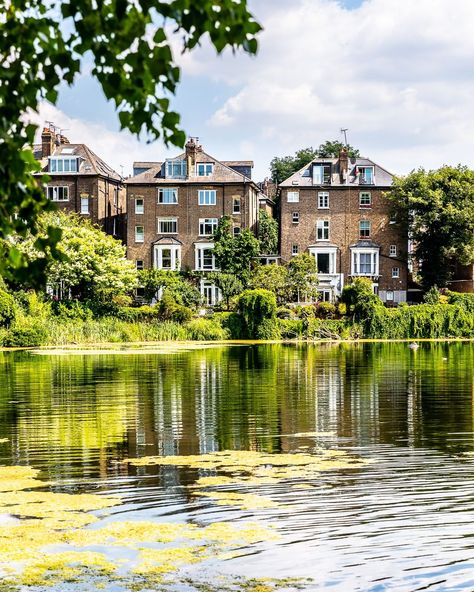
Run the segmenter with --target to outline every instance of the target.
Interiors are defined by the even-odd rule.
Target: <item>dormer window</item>
[[[374,167],[370,166],[358,166],[356,172],[359,179],[359,184],[364,185],[370,185],[374,184]]]
[[[317,185],[330,184],[331,182],[331,164],[326,164],[313,164],[313,184]]]
[[[213,173],[213,169],[214,163],[198,163],[197,162],[196,167],[197,176],[211,176]]]
[[[49,157],[49,173],[73,173],[78,172],[78,157]]]
[[[166,167],[165,174],[166,178],[184,178],[186,175],[186,164],[185,160],[166,160]]]

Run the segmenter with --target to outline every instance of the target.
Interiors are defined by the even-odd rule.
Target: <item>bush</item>
[[[3,340],[3,345],[6,347],[34,347],[44,345],[47,341],[47,332],[44,326],[37,324],[25,325],[15,325],[8,331]]]
[[[0,290],[0,326],[9,327],[14,320],[16,316],[17,312],[17,307],[15,301],[11,295],[4,290]]]
[[[157,305],[160,318],[164,320],[169,320],[182,323],[189,321],[193,315],[193,311],[189,308],[181,304],[177,303],[172,294],[169,290],[165,290],[161,299]]]
[[[312,305],[305,305],[301,306],[299,305],[294,308],[294,309],[296,316],[301,319],[305,319],[314,318],[315,316],[316,311],[314,306]]]
[[[441,294],[437,286],[435,285],[434,285],[425,293],[423,299],[424,303],[428,304],[432,304],[432,305],[441,303],[440,302],[440,298]]]
[[[212,341],[225,340],[229,338],[229,334],[216,320],[212,319],[198,318],[200,319],[194,319],[187,324],[186,327],[188,334],[187,338],[191,340],[202,341]]]
[[[318,318],[326,319],[333,318],[336,312],[336,307],[333,303],[323,301],[318,303],[316,307],[316,314]]]
[[[347,307],[345,303],[341,302],[339,302],[337,306],[337,313],[341,316],[343,316],[347,314]]]
[[[55,307],[56,314],[60,317],[64,319],[77,320],[91,320],[93,317],[93,313],[91,309],[86,304],[81,302],[77,300],[66,300],[57,303]]]
[[[352,314],[355,320],[361,320],[367,318],[377,308],[384,308],[382,301],[373,292],[372,283],[368,278],[360,277],[355,279],[352,283],[344,288],[341,295],[341,301],[346,305],[348,313]]]
[[[230,339],[241,339],[245,338],[245,332],[246,330],[245,323],[241,315],[233,312],[223,312],[221,313],[215,313],[212,317],[212,319],[217,321],[226,330],[228,334]]]
[[[290,308],[284,307],[279,307],[276,312],[276,314],[277,318],[284,319],[288,319],[292,318],[293,314],[293,312]]]
[[[245,323],[246,332],[246,337],[260,339],[274,339],[279,332],[278,325],[276,321],[276,299],[275,294],[267,290],[261,289],[245,290],[238,298],[238,305],[239,311]],[[271,335],[271,337],[264,337],[261,335]]]

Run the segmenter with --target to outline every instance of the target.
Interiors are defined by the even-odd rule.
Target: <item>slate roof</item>
[[[110,178],[120,182],[123,178],[115,171],[103,160],[98,156],[85,144],[62,144],[56,147],[50,156],[78,156],[81,158],[78,173],[72,174],[87,175],[97,175]],[[41,158],[41,146],[35,145],[34,148],[35,157],[39,160],[42,166],[42,172],[48,172],[48,158]],[[60,175],[63,173],[56,173]],[[54,175],[55,173],[50,173]]]
[[[392,185],[393,175],[385,169],[370,159],[361,157],[348,159],[348,173],[346,179],[341,179],[340,168],[340,162],[338,158],[318,158],[306,165],[281,183],[279,187],[313,187],[312,168],[312,164],[331,164],[331,183],[326,185],[337,187],[388,187]],[[355,175],[356,167],[362,167],[365,166],[373,166],[375,183],[370,185],[360,184],[357,176]]]

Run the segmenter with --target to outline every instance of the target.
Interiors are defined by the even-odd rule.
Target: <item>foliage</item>
[[[318,302],[316,309],[316,315],[320,318],[333,318],[336,313],[336,307],[333,303],[329,302],[323,302]]]
[[[130,292],[137,284],[137,275],[133,263],[125,258],[126,249],[119,241],[104,233],[101,229],[77,215],[60,212],[42,214],[38,221],[39,235],[44,235],[50,226],[57,225],[62,229],[62,236],[57,248],[63,255],[61,259],[45,261],[46,280],[49,287],[60,288],[63,292],[81,300],[90,298],[99,301],[110,301],[113,295]],[[34,250],[34,237],[30,235],[17,243],[17,247],[21,252],[28,253],[30,258],[45,257]]]
[[[139,272],[139,282],[144,290],[145,301],[150,302],[157,297],[159,290],[166,290],[175,300],[179,304],[195,309],[201,302],[201,295],[196,286],[186,279],[180,272],[154,269],[146,269]]]
[[[229,338],[229,333],[216,321],[212,319],[200,318],[198,319],[194,319],[186,325],[187,334],[189,339],[197,341],[217,341],[224,340]]]
[[[392,200],[398,216],[403,221],[408,221],[410,234],[414,247],[414,257],[420,264],[419,271],[423,288],[428,289],[434,285],[445,287],[450,279],[453,261],[462,264],[474,264],[474,218],[472,214],[474,206],[474,172],[463,166],[445,166],[437,170],[427,171],[421,168],[404,178],[396,178],[388,197]]]
[[[447,294],[448,303],[451,304],[459,305],[470,313],[474,315],[474,294],[470,293],[460,293],[448,291]]]
[[[270,163],[271,179],[276,183],[280,183],[302,168],[316,158],[337,158],[342,148],[346,148],[350,157],[354,157],[359,156],[359,151],[350,145],[345,146],[344,144],[336,140],[332,141],[326,141],[316,149],[310,147],[297,150],[294,156],[274,157]]]
[[[8,327],[14,320],[16,316],[17,312],[17,308],[15,302],[13,298],[9,293],[2,289],[0,289],[0,327]]]
[[[314,257],[307,253],[302,253],[293,257],[288,266],[288,278],[289,296],[294,301],[300,302],[302,297],[308,300],[316,297],[318,293],[317,288],[318,280],[316,271],[316,262]]]
[[[67,300],[61,301],[56,303],[55,309],[58,316],[64,319],[69,319],[73,321],[78,320],[91,320],[93,317],[93,312],[89,306],[85,303],[81,302],[77,300]]]
[[[234,236],[232,232],[232,219],[228,216],[223,216],[220,220],[217,228],[214,234],[214,247],[213,251],[217,265],[221,271],[235,276],[246,286],[250,277],[251,261],[259,254],[259,242],[249,229],[242,230],[238,235]]]
[[[161,320],[169,320],[181,323],[188,321],[193,317],[193,311],[189,308],[176,302],[171,292],[167,289],[165,289],[161,298],[157,306]]]
[[[282,303],[286,301],[288,292],[288,270],[286,266],[272,264],[270,265],[257,265],[252,271],[249,283],[249,287],[255,289],[263,289],[271,291],[275,293],[278,302]]]
[[[278,326],[276,320],[276,299],[274,294],[268,290],[258,289],[253,290],[246,290],[238,297],[238,309],[245,322],[246,332],[246,336],[250,338],[261,339],[274,339],[279,337]]]
[[[215,313],[212,318],[218,322],[226,330],[228,335],[230,339],[242,339],[245,337],[245,333],[246,329],[244,320],[240,314],[233,312],[224,312],[220,313]]]
[[[219,272],[207,274],[207,278],[221,290],[223,298],[226,304],[226,308],[230,309],[230,299],[242,292],[243,286],[240,280],[233,273]]]
[[[18,321],[13,325],[3,339],[3,347],[35,347],[45,344],[47,340],[47,332],[46,328],[42,322],[38,322],[33,319],[28,319],[27,321],[20,322]]]
[[[341,296],[341,302],[345,304],[347,309],[347,313],[353,315],[355,320],[361,320],[367,318],[372,311],[377,308],[383,307],[382,301],[373,293],[372,284],[369,278],[362,277],[354,279],[352,283],[343,288]]]
[[[441,294],[437,286],[433,285],[425,294],[423,298],[424,303],[429,304],[439,304],[440,302],[440,298]]]
[[[126,0],[97,3],[91,0],[76,0],[72,2],[29,0],[18,2],[0,0],[2,20],[0,80],[6,82],[0,86],[0,197],[0,273],[21,283],[28,280],[31,285],[41,278],[47,263],[47,257],[31,256],[31,252],[19,251],[7,237],[32,235],[34,248],[51,255],[61,234],[53,225],[39,236],[36,222],[40,211],[53,209],[53,204],[47,200],[41,186],[45,179],[37,183],[32,174],[40,170],[30,148],[34,141],[36,126],[28,123],[27,113],[37,111],[40,99],[56,104],[59,88],[65,84],[72,85],[85,66],[99,83],[106,98],[114,102],[118,112],[121,128],[138,135],[143,134],[151,140],[162,138],[166,144],[184,145],[185,135],[179,126],[180,116],[171,109],[169,96],[175,94],[181,72],[174,59],[172,47],[181,45],[183,52],[191,51],[206,36],[219,54],[228,46],[253,54],[257,49],[256,35],[261,28],[249,12],[245,0],[238,2],[228,0],[191,2],[147,0]]]
[[[289,308],[282,306],[277,309],[276,314],[277,318],[285,319],[289,319],[293,317],[293,311]]]
[[[278,252],[278,223],[276,219],[271,216],[264,210],[260,208],[259,212],[258,233],[258,239],[260,243],[260,254],[274,254]]]

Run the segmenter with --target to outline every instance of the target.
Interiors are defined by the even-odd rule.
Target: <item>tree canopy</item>
[[[463,166],[445,166],[437,170],[427,171],[421,168],[405,177],[395,179],[394,183],[389,195],[397,211],[400,222],[409,224],[409,235],[413,243],[413,255],[419,266],[419,272],[423,288],[428,289],[434,285],[445,287],[450,278],[453,263],[474,264],[474,172]]]
[[[259,212],[259,216],[258,237],[260,244],[260,254],[274,254],[278,252],[278,224],[277,220],[269,215],[266,211],[261,209]]]
[[[359,150],[350,145],[346,145],[337,140],[331,141],[327,140],[316,149],[311,147],[300,149],[296,151],[294,156],[274,157],[270,164],[272,182],[280,183],[299,170],[316,158],[337,158],[343,148],[346,148],[349,156],[354,157],[359,156]]]
[[[37,237],[34,247],[53,255],[61,233],[53,226],[41,232],[36,222],[40,211],[53,209],[40,186],[46,179],[36,180],[32,175],[40,170],[30,147],[34,141],[36,126],[28,123],[28,113],[37,110],[39,102],[45,99],[55,104],[61,84],[72,85],[85,66],[99,83],[106,98],[115,104],[121,127],[150,141],[162,138],[166,144],[184,145],[185,134],[180,127],[180,117],[171,107],[170,99],[175,92],[180,78],[180,70],[175,61],[172,48],[180,45],[183,52],[192,51],[206,36],[219,54],[228,46],[254,55],[257,49],[256,35],[261,29],[248,10],[246,0],[201,0],[197,3],[186,0],[111,0],[107,2],[91,0],[60,1],[26,0],[0,0],[0,56],[0,201],[0,274],[33,279],[41,276],[44,269],[44,259],[36,256],[31,259],[6,238],[15,235],[25,236],[29,233]]]

